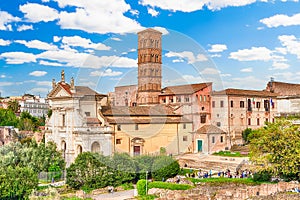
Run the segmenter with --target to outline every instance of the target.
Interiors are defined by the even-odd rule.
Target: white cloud
[[[216,53],[222,52],[226,50],[227,50],[227,46],[223,44],[213,44],[215,45],[211,45],[211,49],[208,50],[209,52]]]
[[[139,11],[137,10],[133,10],[132,8],[129,12],[134,16],[138,16],[139,15]]]
[[[249,73],[253,71],[253,68],[249,67],[250,68],[244,68],[240,70],[242,72]]]
[[[299,13],[290,17],[286,15],[280,14],[278,14],[268,18],[261,19],[260,22],[264,24],[268,27],[270,28],[274,27],[285,26],[300,25],[300,13]]]
[[[154,29],[161,32],[164,36],[165,35],[169,34],[168,30],[166,28],[162,27],[151,27]]]
[[[39,62],[40,65],[51,66],[64,66],[60,63],[54,62],[50,62],[42,60],[40,61]]]
[[[15,40],[14,42],[22,44],[29,48],[33,48],[43,50],[54,50],[58,48],[55,45],[49,44],[48,43],[37,40],[26,41],[24,40]]]
[[[225,88],[232,88],[249,89],[256,89],[261,90],[266,84],[267,80],[265,80],[261,78],[253,76],[248,76],[246,77],[237,77],[226,80],[223,80],[224,89]]]
[[[119,38],[114,37],[110,38],[111,40],[118,41],[123,41]]]
[[[252,47],[251,49],[247,49],[239,50],[236,52],[231,52],[229,58],[241,61],[268,61],[272,59],[272,51],[268,49],[265,47]]]
[[[59,14],[57,10],[54,9],[44,5],[33,3],[26,3],[28,4],[21,5],[19,8],[20,11],[23,12],[25,17],[27,21],[37,23],[35,22],[39,22],[43,21],[46,22],[53,21],[59,18]]]
[[[7,40],[0,39],[0,46],[7,46],[11,44],[11,42]]]
[[[287,52],[288,52],[297,56],[298,59],[300,59],[300,42],[299,38],[297,38],[293,35],[282,35],[278,37],[278,38],[283,46],[286,48]]]
[[[94,43],[89,39],[83,38],[79,36],[75,36],[67,37],[69,36],[64,36],[62,39],[62,43],[68,45],[68,46],[77,47],[89,48],[93,49],[102,50],[109,50],[110,48],[110,47],[105,45],[101,43]]]
[[[201,10],[206,6],[208,9],[213,10],[219,10],[223,8],[231,6],[235,7],[248,5],[256,2],[258,0],[180,0],[182,1],[174,0],[140,0],[139,3],[145,6],[158,7],[165,10],[169,10],[174,12],[178,11],[187,12],[191,12],[199,10]],[[266,0],[260,0],[263,1],[268,1]]]
[[[178,57],[176,58],[186,59],[189,64],[194,64],[192,63],[198,62],[207,61],[207,57],[205,55],[201,54],[199,54],[195,56],[193,52],[188,51],[178,52],[173,52],[171,51],[165,54],[166,57]]]
[[[17,28],[17,31],[21,32],[19,31],[33,30],[33,26],[31,25],[26,25],[24,24],[20,26]]]
[[[99,57],[94,55],[92,55],[85,53],[81,53],[72,51],[64,50],[58,50],[54,51],[45,51],[38,55],[38,58],[43,59],[49,60],[49,61],[57,63],[58,62],[70,67],[75,67],[94,68],[113,67],[128,68],[137,67],[137,60],[126,57],[110,56],[103,56]]]
[[[273,62],[271,70],[281,70],[289,68],[291,66],[289,64],[280,62]]]
[[[112,71],[112,69],[107,69],[104,71],[94,71],[90,73],[90,76],[95,76],[106,77],[110,77],[119,76],[123,74],[122,72],[116,71]]]
[[[28,74],[31,76],[34,76],[39,77],[44,76],[48,73],[45,71],[34,71]]]
[[[0,77],[1,78],[6,78],[6,75],[2,74]]]
[[[11,31],[12,29],[10,24],[8,24],[12,22],[16,22],[20,21],[20,18],[12,16],[12,15],[5,11],[0,11],[0,30],[7,30]]]
[[[200,74],[209,75],[213,75],[220,74],[220,71],[214,68],[206,68],[200,72],[202,73]]]
[[[174,63],[181,63],[185,61],[182,59],[175,59],[171,61]]]
[[[147,8],[148,11],[148,15],[149,13],[152,17],[156,17],[159,13],[159,12],[151,8]]]
[[[125,2],[125,0],[113,0],[107,1],[91,0],[87,1],[63,0],[55,0],[61,8],[69,6],[75,7],[75,11],[71,12],[64,11],[60,12],[58,24],[64,29],[76,29],[85,31],[91,33],[98,33],[102,34],[111,33],[121,33],[136,32],[136,30],[143,28],[138,22],[132,19],[125,16],[124,14],[128,12],[132,11],[130,5]]]
[[[5,60],[7,64],[20,64],[32,62],[36,62],[36,55],[32,54],[33,53],[17,52],[7,52],[0,54],[0,58],[6,59]]]
[[[61,37],[57,36],[53,36],[53,41],[55,42],[59,42],[61,39]]]

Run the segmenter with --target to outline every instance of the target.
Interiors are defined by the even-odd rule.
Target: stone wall
[[[182,191],[178,191],[159,189],[154,188],[149,190],[147,194],[154,194],[159,196],[158,200],[168,200],[166,199],[183,200],[193,199],[202,200],[208,200],[212,199],[221,200],[236,200],[247,199],[251,197],[262,196],[266,196],[275,194],[281,192],[289,191],[295,188],[299,188],[300,184],[283,182],[280,182],[275,184],[263,184],[255,186],[238,185],[228,184],[224,186],[217,186],[199,185],[195,188],[188,190]]]

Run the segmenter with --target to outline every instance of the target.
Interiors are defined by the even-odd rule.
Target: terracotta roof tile
[[[206,134],[219,133],[219,134],[226,133],[224,131],[217,127],[213,125],[205,125],[203,126],[196,131],[196,133],[202,134]]]
[[[279,95],[286,96],[300,95],[300,84],[287,83],[283,82],[277,82],[273,81],[272,84],[272,91],[279,94]],[[271,89],[270,87],[271,85],[270,81],[267,85],[267,86],[266,90],[270,91]]]
[[[263,90],[252,90],[236,89],[230,88],[225,90],[213,92],[213,95],[232,95],[241,96],[245,96],[266,97],[274,97],[278,96],[278,94]]]
[[[189,84],[185,85],[173,86],[166,87],[162,89],[162,94],[161,92],[160,96],[166,95],[181,94],[192,94],[207,87],[212,85],[212,83],[208,82],[210,83]]]

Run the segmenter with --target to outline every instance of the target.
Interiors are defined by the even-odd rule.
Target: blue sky
[[[271,76],[277,81],[300,83],[300,3],[296,0],[154,0],[25,0],[12,0],[8,1],[0,0],[0,88],[1,96],[15,96],[29,93],[45,97],[51,89],[51,82],[53,78],[59,81],[60,77],[60,71],[64,68],[67,82],[74,76],[77,85],[86,85],[102,94],[112,91],[116,85],[137,84],[137,32],[151,27],[163,32],[163,86],[202,82],[207,81],[213,81],[215,90],[227,88],[256,89],[264,89]]]

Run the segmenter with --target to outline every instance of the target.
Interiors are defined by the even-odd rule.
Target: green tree
[[[146,173],[148,170],[148,178],[151,178],[151,171],[154,160],[154,157],[152,156],[145,155],[142,155],[134,157],[134,161],[136,162],[137,170],[137,175],[139,179],[146,179]]]
[[[38,184],[38,179],[37,175],[32,169],[25,167],[26,168],[16,167],[12,167],[10,166],[6,168],[0,168],[0,199],[27,199],[29,194],[30,194],[33,189],[37,188]]]
[[[115,186],[121,185],[122,183],[129,182],[135,179],[137,170],[135,162],[133,160],[128,154],[124,153],[116,153],[111,157],[111,161],[109,165],[112,169],[113,174],[113,181],[111,184]]]
[[[20,105],[19,105],[18,101],[14,100],[13,101],[9,101],[8,104],[8,109],[14,112],[15,113],[19,112]]]
[[[179,163],[171,157],[169,156],[159,156],[155,158],[155,159],[152,166],[152,176],[154,179],[159,181],[164,179],[165,181],[168,177],[169,178],[176,176],[179,173],[180,169]]]
[[[247,137],[251,134],[252,130],[251,128],[249,128],[245,129],[242,133],[242,137],[246,144],[250,143],[249,142],[249,138]]]
[[[299,127],[286,120],[277,120],[276,123],[270,123],[265,127],[255,130],[249,135],[250,145],[250,160],[260,166],[258,170],[271,172],[273,175],[278,176],[289,179],[300,179],[300,136]]]
[[[0,107],[0,126],[14,126],[16,127],[18,125],[19,121],[15,114],[12,110],[6,109],[1,109]]]
[[[67,179],[66,183],[73,188],[78,189],[90,188],[91,189],[101,188],[107,186],[110,179],[110,175],[107,167],[105,163],[101,162],[99,158],[100,156],[95,153],[88,152],[84,152],[80,154],[79,154],[75,160],[75,162],[71,164],[69,168],[67,168]],[[101,159],[105,160],[105,158]]]

